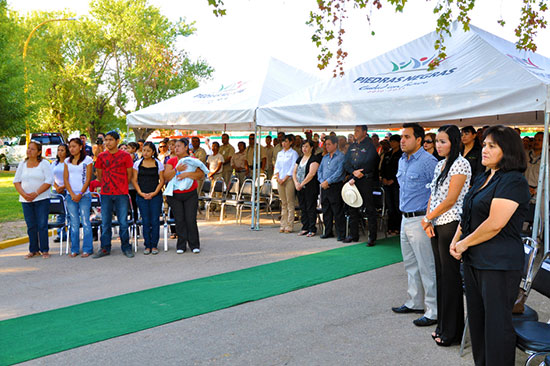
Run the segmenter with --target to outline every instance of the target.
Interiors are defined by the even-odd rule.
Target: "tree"
[[[192,35],[196,30],[192,24],[188,24],[182,19],[173,23],[160,13],[159,9],[149,5],[147,0],[96,0],[91,3],[90,14],[97,23],[104,40],[102,57],[105,68],[104,80],[109,79],[107,87],[113,97],[118,110],[127,116],[131,111],[143,108],[197,87],[202,79],[209,78],[213,70],[202,60],[193,62],[186,52],[177,49],[175,45],[178,37],[186,37]],[[153,130],[134,129],[136,139],[145,137]]]
[[[312,10],[307,24],[314,28],[312,39],[313,43],[320,49],[318,57],[318,69],[325,69],[335,58],[334,76],[343,75],[343,64],[348,54],[344,47],[345,22],[348,17],[347,12],[349,7],[357,8],[364,12],[369,23],[372,11],[383,7],[383,0],[317,0],[317,10]],[[436,31],[439,36],[433,47],[438,51],[438,56],[432,60],[430,67],[435,67],[446,57],[445,36],[450,34],[451,24],[455,19],[462,24],[465,31],[469,30],[470,19],[469,14],[475,6],[475,0],[437,0],[433,12],[439,16],[436,22]],[[527,50],[535,52],[537,48],[533,40],[539,30],[546,28],[547,22],[544,15],[548,8],[546,0],[523,0],[519,23],[515,31],[517,38],[516,45],[518,49]],[[227,14],[223,0],[207,0],[208,4],[212,6],[214,15],[223,16]],[[407,0],[388,0],[384,2],[395,8],[396,12],[402,12],[406,6]],[[505,22],[504,18],[496,21],[503,26]]]
[[[0,51],[0,88],[0,135],[4,136],[18,134],[24,132],[25,107],[24,102],[24,73],[23,66],[21,62],[21,55],[13,36],[17,25],[14,19],[14,14],[8,11],[6,0],[0,0]]]

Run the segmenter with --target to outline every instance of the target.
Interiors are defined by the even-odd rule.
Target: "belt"
[[[426,211],[424,209],[423,211],[409,212],[402,212],[402,215],[406,218],[411,218],[425,215],[426,213]]]

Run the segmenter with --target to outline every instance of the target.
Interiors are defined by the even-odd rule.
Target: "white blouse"
[[[27,161],[21,162],[18,167],[14,178],[13,183],[20,183],[23,190],[28,193],[36,192],[42,184],[53,184],[53,173],[49,162],[44,159],[42,159],[37,167],[31,168],[27,167]],[[36,202],[42,200],[50,198],[50,191],[49,189],[36,197],[32,202]],[[20,194],[19,198],[19,202],[27,203],[30,201],[25,200]]]
[[[431,189],[430,206],[430,211],[432,211],[445,200],[448,194],[450,182],[453,175],[466,175],[466,180],[462,188],[458,198],[454,205],[450,209],[433,220],[433,224],[436,226],[447,224],[455,221],[459,221],[462,211],[463,200],[469,188],[471,177],[471,167],[468,161],[460,155],[453,163],[445,179],[436,187],[437,180],[443,169],[446,159],[439,161],[434,171],[434,177],[431,183],[426,186]]]

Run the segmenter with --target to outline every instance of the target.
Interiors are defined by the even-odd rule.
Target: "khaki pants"
[[[278,188],[281,201],[281,217],[280,226],[281,230],[287,230],[292,231],[294,226],[295,206],[295,188],[293,180],[289,177],[284,184],[278,186]]]
[[[229,186],[233,170],[233,169],[230,163],[226,163],[228,164],[224,164],[223,167],[222,176],[225,182],[226,186]]]

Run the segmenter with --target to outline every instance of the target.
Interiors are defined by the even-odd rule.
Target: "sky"
[[[225,0],[227,15],[221,18],[216,18],[206,0],[173,1],[169,0],[150,0],[150,4],[158,7],[172,22],[181,18],[195,22],[197,34],[178,40],[178,46],[188,51],[192,59],[202,58],[215,68],[214,79],[224,81],[249,78],[249,74],[261,74],[270,55],[321,78],[332,77],[332,68],[321,71],[316,68],[318,51],[311,41],[313,29],[305,24],[309,17],[309,12],[316,9],[316,0]],[[432,11],[437,1],[408,0],[403,13],[396,13],[390,4],[384,2],[381,10],[372,9],[370,25],[366,19],[365,12],[348,9],[349,18],[345,25],[344,49],[349,53],[344,68],[350,68],[433,31],[436,26],[436,17]],[[502,38],[515,42],[514,30],[520,15],[521,0],[477,0],[474,10],[471,14],[471,23]],[[87,14],[89,0],[39,0],[8,0],[9,7],[22,13],[38,10],[70,10],[78,16]],[[537,36],[538,53],[550,57],[550,29],[546,29]],[[496,23],[501,18],[507,22],[504,28]]]

